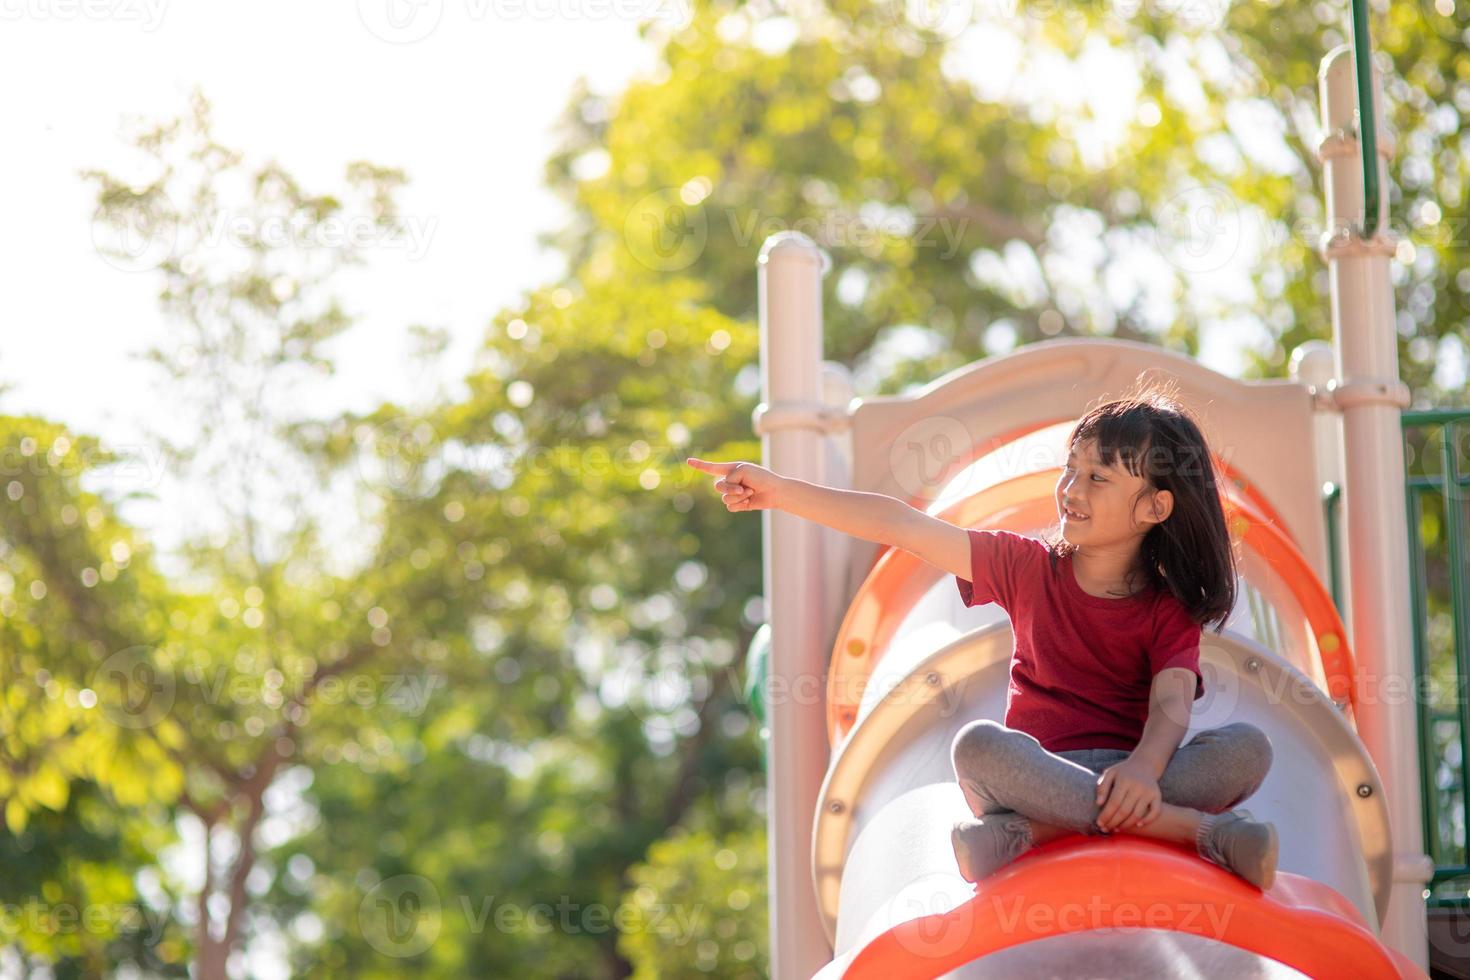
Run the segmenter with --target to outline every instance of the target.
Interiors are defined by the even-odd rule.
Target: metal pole
[[[1360,686],[1356,716],[1358,732],[1378,768],[1388,800],[1394,856],[1393,889],[1381,931],[1383,940],[1427,970],[1428,950],[1423,890],[1434,869],[1424,850],[1415,698],[1417,689],[1412,654],[1403,444],[1400,413],[1409,403],[1409,392],[1399,377],[1394,302],[1388,264],[1397,244],[1386,230],[1365,239],[1355,222],[1364,207],[1361,155],[1355,123],[1356,94],[1353,47],[1343,44],[1324,57],[1319,76],[1324,138],[1318,152],[1324,167],[1328,224],[1320,244],[1329,269],[1336,377],[1329,387],[1343,419],[1343,495],[1354,642]],[[1380,136],[1371,154],[1383,184],[1392,145]],[[1364,224],[1387,229],[1386,214]],[[1376,71],[1371,79],[1374,102],[1380,98]],[[1377,204],[1386,211],[1386,194]]]
[[[1355,650],[1356,642],[1351,633],[1351,595],[1340,585],[1349,579],[1349,556],[1343,542],[1340,521],[1333,518],[1337,504],[1327,499],[1328,486],[1334,487],[1333,498],[1340,498],[1342,482],[1342,418],[1331,401],[1329,386],[1336,376],[1335,358],[1331,344],[1321,340],[1309,340],[1295,348],[1288,364],[1292,378],[1312,387],[1314,394],[1314,438],[1318,463],[1318,489],[1323,495],[1329,558],[1335,555],[1336,560],[1328,563],[1333,580],[1330,584],[1334,601],[1348,632],[1347,640]]]
[[[1360,141],[1360,160],[1364,199],[1362,223],[1362,236],[1372,239],[1379,226],[1379,175],[1376,163],[1376,101],[1371,95],[1371,45],[1369,33],[1367,0],[1351,0],[1351,15],[1353,30],[1354,72],[1358,111],[1358,130],[1362,137]]]
[[[811,855],[815,810],[829,757],[825,724],[827,638],[822,526],[781,511],[762,511],[764,552],[763,582],[771,633],[767,798],[771,977],[775,980],[807,980],[832,959],[816,900]],[[807,236],[783,231],[764,242],[759,260],[760,361],[763,404],[756,411],[756,430],[761,433],[763,465],[785,476],[821,483],[825,445],[819,422],[822,416],[822,280],[830,262]]]

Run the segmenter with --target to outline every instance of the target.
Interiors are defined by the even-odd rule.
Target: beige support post
[[[1342,417],[1331,395],[1337,374],[1335,355],[1331,344],[1322,340],[1309,340],[1296,347],[1288,361],[1291,378],[1312,387],[1314,408],[1313,426],[1318,476],[1316,490],[1318,498],[1322,498],[1325,485],[1329,483],[1336,487],[1340,496],[1343,482],[1343,444]],[[1352,635],[1352,614],[1351,591],[1346,585],[1351,581],[1350,555],[1346,546],[1346,535],[1341,516],[1341,499],[1339,495],[1335,540],[1328,539],[1327,546],[1336,548],[1338,581],[1341,593],[1338,599],[1339,613],[1347,630],[1349,645],[1356,650],[1356,640]]]
[[[807,980],[832,958],[811,879],[811,848],[815,810],[829,757],[825,727],[826,657],[828,640],[823,526],[783,512],[762,510],[764,552],[763,585],[771,632],[768,703],[769,745],[767,797],[771,974],[774,980]],[[831,262],[813,241],[800,233],[782,232],[766,240],[759,257],[760,362],[763,404],[756,409],[754,423],[761,436],[763,465],[785,476],[820,482],[827,448],[824,434],[842,415],[823,401],[822,334],[822,280]]]
[[[1336,375],[1331,394],[1342,414],[1344,447],[1344,513],[1349,555],[1353,638],[1358,660],[1358,732],[1378,768],[1387,795],[1394,849],[1392,894],[1382,926],[1382,939],[1427,970],[1428,952],[1423,891],[1434,867],[1424,852],[1411,630],[1401,411],[1410,395],[1399,377],[1394,302],[1388,263],[1397,245],[1389,228],[1386,160],[1394,151],[1381,107],[1380,78],[1375,69],[1372,90],[1379,130],[1380,231],[1370,240],[1360,235],[1364,198],[1357,130],[1355,79],[1351,46],[1342,45],[1325,56],[1319,74],[1324,137],[1317,153],[1324,167],[1328,221],[1320,246],[1329,268]]]

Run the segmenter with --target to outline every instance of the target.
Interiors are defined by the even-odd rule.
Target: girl
[[[842,490],[783,477],[751,462],[686,461],[713,476],[729,511],[780,509],[858,537],[899,547],[953,574],[966,606],[997,602],[1010,616],[1015,640],[1003,724],[987,719],[968,723],[954,737],[951,756],[957,779],[974,817],[954,824],[952,839],[961,875],[973,883],[1034,847],[1067,833],[1104,834],[1123,832],[1194,845],[1198,853],[1264,890],[1273,883],[1278,851],[1277,829],[1236,807],[1258,789],[1271,765],[1271,743],[1260,729],[1243,721],[1199,732],[1183,746],[1193,703],[1205,693],[1198,663],[1202,624],[1222,628],[1236,601],[1235,558],[1222,511],[1213,460],[1199,426],[1171,388],[1148,384],[1088,412],[1070,433],[1068,459],[1054,493],[1059,519],[1040,540],[1011,532],[963,529],[883,494]]]

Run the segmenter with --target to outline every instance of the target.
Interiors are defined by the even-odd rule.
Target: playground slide
[[[1228,509],[1233,529],[1252,551],[1243,563],[1242,601],[1223,633],[1204,632],[1201,666],[1208,693],[1196,704],[1190,732],[1243,719],[1264,729],[1273,744],[1273,768],[1259,791],[1243,804],[1256,818],[1275,822],[1282,847],[1276,882],[1265,893],[1195,854],[1193,848],[1124,835],[1107,838],[1072,836],[1041,846],[975,886],[959,878],[948,830],[968,810],[952,772],[949,747],[961,726],[976,718],[1002,719],[1012,641],[1008,618],[994,605],[964,608],[952,579],[902,551],[884,551],[853,599],[835,644],[828,691],[829,734],[834,746],[813,829],[813,867],[818,901],[835,957],[817,978],[1024,977],[1423,977],[1418,967],[1377,939],[1391,884],[1391,847],[1382,784],[1351,722],[1351,657],[1330,601],[1289,540],[1266,533],[1277,525],[1246,498],[1231,499]],[[1002,480],[939,511],[958,524],[1033,533],[1051,521],[1051,472]]]

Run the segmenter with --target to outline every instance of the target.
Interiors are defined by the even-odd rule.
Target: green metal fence
[[[1431,905],[1470,905],[1470,838],[1467,834],[1465,760],[1470,757],[1470,699],[1466,698],[1465,681],[1470,675],[1470,554],[1466,538],[1470,518],[1470,408],[1403,412],[1414,665],[1417,684],[1412,686],[1418,715],[1425,842],[1436,868],[1427,897]]]
[[[1328,549],[1330,579],[1329,584],[1331,598],[1341,617],[1344,604],[1342,600],[1338,549],[1337,545],[1339,513],[1341,505],[1341,487],[1337,484],[1330,482],[1323,484],[1322,493]]]

